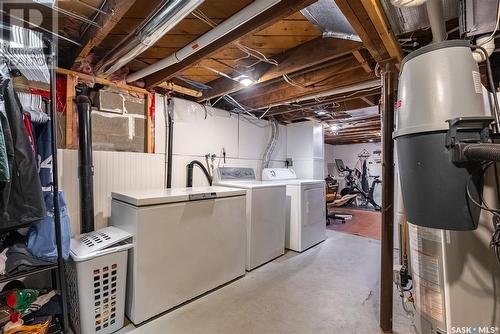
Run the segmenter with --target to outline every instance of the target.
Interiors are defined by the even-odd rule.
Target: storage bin
[[[126,287],[128,249],[132,247],[132,235],[115,227],[107,227],[102,229],[77,236],[71,240],[70,254],[71,258],[66,268],[69,291],[70,317],[73,329],[78,334],[106,334],[114,332],[123,327],[124,323],[124,314]]]

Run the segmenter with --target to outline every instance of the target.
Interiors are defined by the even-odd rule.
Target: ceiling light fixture
[[[331,124],[330,127],[330,129],[334,132],[336,132],[341,129],[340,125],[335,124]]]
[[[237,81],[240,83],[240,84],[246,87],[247,87],[254,84],[256,82],[252,78],[246,75],[241,75],[233,79]]]

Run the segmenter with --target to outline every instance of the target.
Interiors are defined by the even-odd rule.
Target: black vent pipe
[[[205,167],[201,162],[197,160],[192,160],[187,166],[187,174],[186,187],[192,187],[193,181],[193,177],[194,165],[196,165],[200,167],[208,181],[210,186],[212,185],[212,178],[209,173],[207,169]]]
[[[172,162],[173,156],[173,140],[174,120],[173,116],[174,108],[174,101],[171,99],[168,100],[167,108],[168,130],[167,154],[167,174],[166,178],[168,183],[166,184],[167,188],[172,188],[172,172],[173,160]]]
[[[86,233],[94,230],[93,176],[94,172],[92,154],[92,137],[91,114],[91,101],[87,96],[83,95],[77,96],[78,120],[79,144],[79,170],[80,200],[81,206],[80,219],[81,233]]]

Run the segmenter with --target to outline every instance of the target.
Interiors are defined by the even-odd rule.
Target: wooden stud
[[[76,85],[78,81],[78,77],[72,74],[68,74],[66,77],[66,133],[65,140],[66,148],[73,148],[73,139],[74,131],[73,127],[74,119],[74,101],[76,94]]]
[[[145,133],[146,137],[145,143],[146,147],[146,153],[154,153],[154,132],[153,121],[151,117],[150,116],[150,107],[151,109],[153,95],[149,93],[145,96],[145,102],[146,129]]]
[[[113,87],[130,92],[144,95],[149,94],[148,90],[139,87],[131,86],[126,84],[114,82],[107,79],[102,78],[94,76],[65,69],[58,67],[57,72],[58,74],[67,75],[71,75],[76,76],[81,80],[90,82],[95,83],[99,83],[104,85]],[[162,83],[163,87],[169,90],[187,95],[196,97],[201,96],[200,92],[176,84],[170,83]]]
[[[361,0],[362,3],[371,21],[375,27],[384,45],[388,52],[391,57],[396,59],[399,64],[402,61],[403,55],[401,48],[395,36],[390,28],[390,25],[385,14],[384,14],[382,6],[379,0]]]

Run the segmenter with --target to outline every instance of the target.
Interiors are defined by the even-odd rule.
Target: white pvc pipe
[[[445,22],[444,15],[443,4],[442,0],[426,0],[426,5],[429,21],[433,36],[433,43],[440,42],[446,40],[447,36],[446,24]]]
[[[391,2],[394,6],[401,7],[410,7],[419,6],[425,3],[428,0],[391,0]]]
[[[145,68],[131,74],[126,79],[127,82],[132,82],[171,66],[181,61],[234,30],[249,21],[260,13],[265,11],[281,1],[279,0],[257,0],[249,5],[194,41],[176,52],[157,62]]]
[[[489,35],[485,35],[487,36],[483,36],[476,39],[476,44],[483,47],[486,51],[487,53],[487,57],[490,57],[494,51],[496,47],[495,44],[495,38],[491,39]],[[482,52],[478,50],[474,50],[473,52],[473,56],[474,60],[478,63],[480,63],[486,60],[485,56]]]

